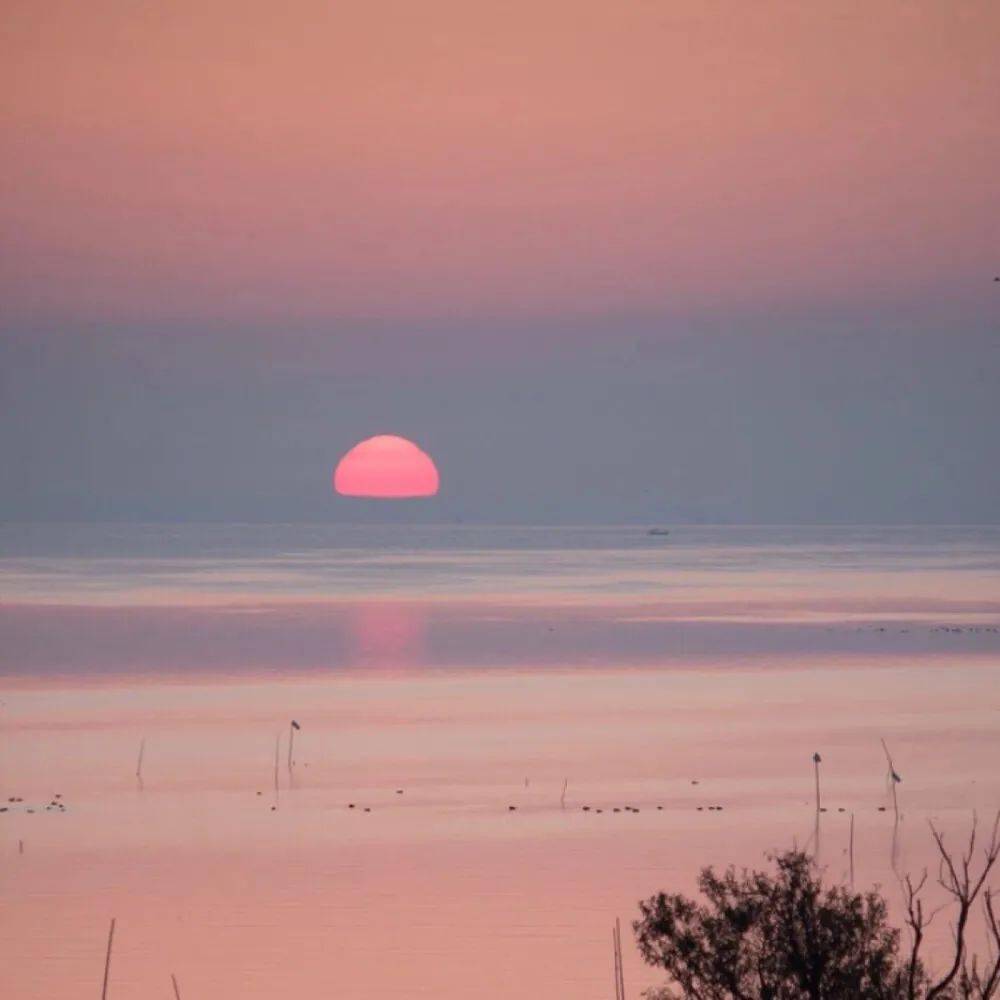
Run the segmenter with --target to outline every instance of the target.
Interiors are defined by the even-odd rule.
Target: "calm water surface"
[[[663,538],[638,527],[489,527],[238,525],[0,525],[0,583],[6,601],[60,603],[161,603],[180,600],[355,599],[364,596],[424,598],[430,595],[455,599],[498,595],[512,599],[547,597],[563,600],[724,598],[729,595],[794,599],[840,594],[888,598],[897,590],[903,595],[996,597],[1000,566],[1000,527],[829,528],[737,527],[679,527]]]
[[[0,673],[10,676],[254,673],[380,669],[645,665],[760,656],[782,659],[855,653],[927,654],[954,649],[971,656],[996,650],[992,629],[1000,616],[1000,528],[676,528],[665,538],[641,528],[472,528],[297,526],[7,526],[0,529],[0,622],[7,640],[0,654]]]
[[[112,1000],[169,997],[172,971],[186,999],[356,997],[607,998],[611,993],[610,927],[634,918],[637,899],[661,888],[691,890],[700,865],[762,865],[765,852],[799,843],[814,851],[831,880],[849,880],[848,829],[856,817],[855,884],[882,883],[895,904],[897,874],[933,863],[926,823],[932,818],[954,837],[1000,804],[1000,531],[989,528],[882,529],[678,528],[664,539],[635,528],[37,527],[0,528],[0,805],[0,952],[0,995],[27,1000],[99,994],[108,920],[117,917]],[[888,740],[903,778],[899,824],[887,799],[881,738]],[[628,946],[625,958],[629,996],[659,980]],[[817,829],[811,756],[821,750],[825,812]],[[301,722],[289,766],[290,719]]]

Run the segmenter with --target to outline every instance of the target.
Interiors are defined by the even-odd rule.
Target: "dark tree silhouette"
[[[840,886],[824,889],[811,859],[802,852],[792,851],[774,858],[776,873],[727,871],[719,876],[710,868],[702,871],[698,885],[707,902],[701,905],[683,896],[661,893],[640,904],[642,919],[634,925],[641,954],[648,963],[663,967],[681,992],[666,988],[659,996],[701,1000],[820,1000],[849,997],[876,1000],[905,997],[909,971],[900,953],[900,932],[888,925],[885,901],[875,892],[858,895]],[[924,981],[918,967],[916,977]]]
[[[996,896],[985,884],[1000,852],[997,823],[993,824],[992,837],[977,861],[975,821],[968,846],[957,860],[946,849],[943,836],[931,827],[940,858],[939,884],[951,898],[955,912],[952,953],[939,979],[929,978],[920,957],[926,928],[938,911],[927,915],[920,896],[928,877],[902,880],[909,946],[901,949],[901,932],[888,923],[886,900],[875,890],[860,895],[843,886],[824,887],[814,861],[803,852],[793,851],[773,857],[775,873],[729,869],[720,875],[710,868],[703,869],[698,882],[704,903],[676,894],[660,893],[640,903],[641,919],[633,923],[643,960],[668,972],[668,985],[650,995],[660,1000],[988,1000],[1000,997],[1000,927],[996,915]],[[988,962],[968,955],[966,939],[969,918],[980,897],[992,946]]]

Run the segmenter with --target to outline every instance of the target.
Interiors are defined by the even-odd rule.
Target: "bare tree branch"
[[[984,848],[982,867],[978,875],[973,871],[978,829],[978,820],[974,813],[967,849],[956,860],[946,848],[943,834],[931,823],[930,828],[940,855],[938,882],[959,906],[954,930],[954,955],[948,972],[926,991],[926,1000],[944,997],[958,975],[962,996],[986,999],[996,991],[995,981],[990,993],[984,993],[975,958],[970,964],[967,959],[965,937],[970,914],[1000,854],[1000,810],[993,822],[989,844]],[[992,893],[987,891],[984,902],[992,913]],[[995,979],[999,974],[994,967],[990,978]],[[994,929],[996,922],[989,917]]]
[[[1000,927],[993,903],[996,894],[994,890],[988,890],[984,895],[984,914],[988,933],[991,938],[991,954],[990,959],[991,965],[985,979],[980,986],[980,996],[985,1000],[995,996],[1000,988]]]

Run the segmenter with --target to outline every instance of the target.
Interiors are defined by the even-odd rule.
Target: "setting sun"
[[[440,481],[438,471],[432,459],[413,442],[395,435],[379,435],[362,441],[349,450],[341,459],[334,472],[333,483],[336,493],[346,496],[401,499],[433,496],[437,494]]]

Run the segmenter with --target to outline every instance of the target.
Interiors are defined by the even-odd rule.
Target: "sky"
[[[192,2],[6,2],[0,30],[0,518],[7,520],[402,520],[517,522],[995,523],[1000,511],[1000,216],[999,7],[993,2],[561,2]],[[442,491],[433,500],[376,502],[334,496],[329,477],[339,457],[360,439],[385,432],[413,438],[439,465]]]

